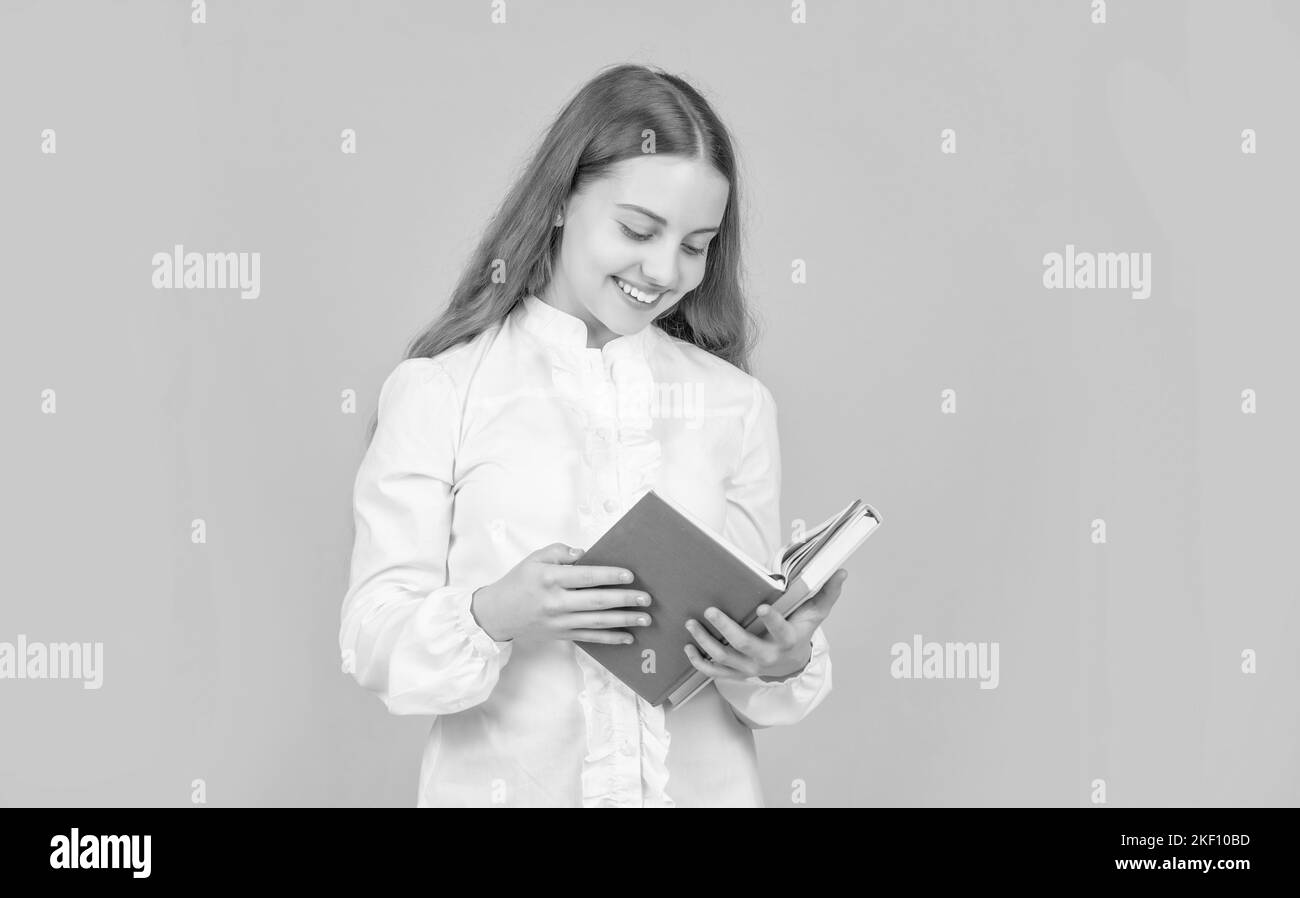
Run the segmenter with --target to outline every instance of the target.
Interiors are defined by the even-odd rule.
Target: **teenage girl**
[[[655,597],[630,588],[626,569],[572,564],[649,488],[671,498],[759,562],[770,562],[784,538],[778,507],[781,477],[776,408],[771,392],[748,371],[752,325],[740,284],[741,202],[731,136],[708,103],[683,79],[641,66],[621,65],[603,71],[571,98],[492,220],[442,315],[414,342],[381,387],[375,426],[353,488],[356,535],[339,639],[346,663],[361,685],[378,694],[392,713],[433,716],[420,774],[419,806],[762,806],[753,728],[796,723],[820,703],[832,688],[828,645],[820,627],[840,593],[843,569],[788,620],[767,615],[762,636],[750,635],[724,615],[712,621],[729,642],[725,647],[691,621],[690,662],[715,680],[679,709],[651,706],[588,657],[574,642],[626,642],[655,615]]]

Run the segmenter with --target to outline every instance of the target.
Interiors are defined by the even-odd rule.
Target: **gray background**
[[[844,595],[828,623],[835,691],[804,723],[758,734],[767,802],[791,807],[791,781],[805,781],[808,805],[1091,805],[1091,780],[1105,779],[1108,806],[1287,804],[1300,798],[1297,707],[1297,325],[1296,250],[1300,4],[1111,2],[1106,25],[1091,25],[1089,2],[810,2],[807,25],[792,25],[787,2],[508,3],[508,25],[491,26],[489,2],[210,2],[207,25],[191,25],[187,2],[9,3],[0,8],[0,234],[4,259],[5,587],[0,603],[0,641],[103,641],[105,684],[0,679],[0,805],[186,805],[198,777],[211,805],[413,805],[427,719],[393,717],[340,670],[336,640],[351,548],[351,487],[379,386],[410,337],[437,314],[487,217],[559,106],[604,64],[647,61],[693,80],[735,132],[749,194],[746,265],[765,333],[755,369],[781,403],[785,518],[818,521],[856,495],[877,506],[886,523],[852,562]],[[152,289],[151,255],[179,243],[191,250],[261,252],[263,292]],[[929,640],[1000,643],[1000,685],[890,677],[890,646],[917,633]],[[1043,256],[1070,243],[1085,251],[1151,252],[1153,291],[1043,289]],[[359,153],[340,153],[341,129],[356,128]],[[42,129],[57,130],[58,155],[40,154]],[[1259,153],[1241,153],[1241,129],[1257,129]],[[956,129],[958,154],[940,153],[941,129]],[[807,260],[808,284],[790,283],[791,260]],[[41,390],[57,390],[58,414],[40,413]],[[209,542],[191,545],[189,521],[202,517]],[[942,390],[958,392],[958,414],[940,414]],[[1092,519],[1106,519],[1109,543],[1091,543]],[[1241,413],[1241,390],[1258,392],[1258,414]],[[1246,648],[1259,652],[1258,674],[1240,672]],[[344,389],[358,391],[357,413],[340,412]]]

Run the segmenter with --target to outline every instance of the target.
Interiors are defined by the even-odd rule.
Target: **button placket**
[[[595,533],[611,524],[644,487],[652,486],[659,461],[659,447],[640,391],[652,378],[639,344],[619,343],[606,352],[577,349],[566,362],[574,376],[564,385],[572,389],[571,407],[581,415],[581,465],[578,510],[579,521],[585,532]],[[584,763],[584,803],[648,806],[674,806],[664,787],[667,779],[666,758],[669,742],[661,710],[647,705],[618,679],[578,651],[579,663],[585,673],[583,700],[589,724],[595,719],[603,723],[588,732],[589,756]]]
[[[601,527],[604,496],[603,480],[607,476],[603,473],[610,463],[609,429],[604,411],[609,401],[608,389],[598,351],[588,351],[583,354],[582,400],[580,407],[583,418],[582,476],[581,497],[578,508],[580,526],[585,530],[597,530]]]

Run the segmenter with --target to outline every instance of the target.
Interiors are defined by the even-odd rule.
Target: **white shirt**
[[[831,690],[829,647],[820,627],[814,632],[809,666],[783,681],[713,681],[682,707],[667,712],[644,701],[569,640],[494,642],[470,613],[472,590],[499,579],[528,554],[556,541],[587,548],[651,487],[679,503],[757,561],[769,562],[782,543],[779,511],[780,467],[776,411],[772,395],[760,381],[719,358],[653,326],[588,349],[585,322],[529,295],[479,337],[429,358],[408,359],[398,364],[380,388],[378,429],[361,463],[354,486],[355,540],[339,643],[358,683],[379,695],[391,713],[433,717],[421,767],[418,806],[763,806],[752,728],[795,723],[817,706]]]

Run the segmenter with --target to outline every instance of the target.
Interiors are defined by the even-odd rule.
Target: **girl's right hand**
[[[611,644],[632,643],[631,633],[613,628],[650,625],[650,615],[645,611],[607,609],[650,605],[650,596],[639,590],[624,588],[592,588],[613,584],[630,584],[633,575],[626,568],[574,565],[584,550],[556,543],[532,552],[499,580],[476,590],[471,598],[471,612],[480,625],[494,641],[501,642],[519,638],[574,640]]]

